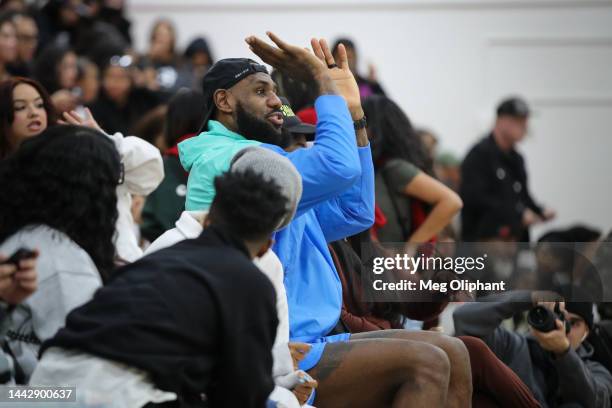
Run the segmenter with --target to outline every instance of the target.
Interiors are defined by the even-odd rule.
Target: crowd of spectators
[[[415,128],[408,114],[392,99],[393,87],[383,88],[372,65],[366,75],[358,71],[358,48],[350,38],[311,40],[310,48],[289,44],[271,32],[266,39],[246,37],[243,56],[215,61],[207,39],[196,38],[181,52],[174,23],[164,18],[153,23],[145,53],[135,53],[123,0],[50,0],[39,6],[20,0],[1,0],[0,7],[0,377],[4,385],[76,386],[76,407],[375,407],[610,407],[612,403],[612,311],[607,302],[612,275],[611,236],[595,228],[578,226],[546,232],[531,251],[533,275],[526,272],[519,245],[531,242],[530,227],[554,219],[555,212],[531,196],[524,159],[516,147],[526,137],[530,111],[528,103],[516,96],[500,101],[492,131],[472,147],[464,159],[438,149],[442,135]],[[479,242],[511,256],[505,273],[516,286],[503,293],[479,293],[478,303],[458,291],[385,301],[368,299],[365,292],[371,254],[390,256],[390,242],[407,254],[455,253],[455,245]],[[440,317],[451,312],[455,333],[441,333]],[[427,276],[421,271],[395,271],[406,275]],[[499,275],[501,261],[488,272]],[[550,328],[541,322],[552,315]]]

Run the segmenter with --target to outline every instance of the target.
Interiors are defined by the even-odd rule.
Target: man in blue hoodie
[[[266,62],[317,88],[320,94],[315,103],[318,120],[314,146],[286,153],[278,146],[282,141],[281,128],[283,121],[275,85],[265,67],[247,59],[229,59],[220,61],[211,68],[203,80],[204,95],[208,102],[201,134],[178,145],[181,161],[189,174],[186,210],[206,210],[215,194],[212,181],[217,174],[227,169],[232,157],[242,148],[259,144],[289,158],[303,177],[303,193],[294,221],[285,229],[277,233],[274,249],[284,266],[288,299],[291,340],[312,343],[312,349],[299,367],[311,371],[319,382],[320,397],[316,401],[322,405],[336,406],[338,401],[348,406],[373,406],[384,401],[400,406],[459,406],[465,399],[449,393],[449,364],[461,360],[455,371],[467,378],[467,382],[450,381],[456,386],[463,386],[468,399],[471,393],[469,363],[463,350],[450,350],[456,345],[445,343],[441,348],[397,334],[356,335],[356,341],[349,341],[349,334],[329,335],[339,321],[342,299],[341,285],[326,243],[363,231],[371,226],[374,216],[374,179],[371,155],[365,129],[365,120],[355,79],[349,69],[344,48],[339,49],[340,60],[336,63],[324,40],[311,40],[314,55],[303,48],[286,44],[273,34],[267,33],[278,48],[252,36],[246,40],[252,50]],[[371,376],[362,375],[366,368]],[[335,347],[325,347],[332,342]]]

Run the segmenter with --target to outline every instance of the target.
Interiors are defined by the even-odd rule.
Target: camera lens
[[[542,306],[537,306],[530,310],[528,314],[527,319],[528,323],[536,330],[543,332],[549,332],[555,329],[555,316],[552,311]]]

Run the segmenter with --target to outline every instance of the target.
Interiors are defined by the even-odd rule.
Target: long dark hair
[[[38,57],[35,60],[33,68],[33,75],[48,91],[51,95],[62,88],[59,82],[59,66],[65,55],[73,51],[67,46],[52,43],[45,47]]]
[[[170,100],[168,104],[165,126],[165,139],[167,147],[173,147],[180,138],[188,134],[196,133],[202,124],[205,107],[205,100],[201,92],[190,90],[185,88],[178,91]]]
[[[392,159],[405,159],[429,175],[433,175],[433,164],[420,138],[416,133],[408,117],[397,104],[387,97],[380,95],[374,95],[365,99],[362,104],[368,123],[368,132],[371,138],[371,146],[374,163],[376,167],[381,166],[386,161]]]
[[[21,84],[26,84],[31,86],[37,90],[43,101],[43,106],[47,115],[47,122],[48,126],[55,124],[58,116],[48,93],[42,85],[36,81],[28,78],[18,77],[13,77],[0,83],[0,151],[0,161],[9,155],[15,148],[9,139],[10,132],[14,118],[13,93],[15,88]]]
[[[59,125],[47,129],[42,133],[23,142],[18,150],[8,158],[0,163],[0,243],[26,226],[45,225],[63,232],[89,254],[105,281],[112,271],[115,252],[113,241],[115,225],[118,215],[116,189],[121,173],[120,157],[111,140],[98,131],[80,126]]]

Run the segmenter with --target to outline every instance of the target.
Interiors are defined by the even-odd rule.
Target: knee
[[[486,343],[482,340],[478,338],[470,336],[460,336],[456,338],[463,342],[471,358],[488,355],[493,353],[492,352]]]
[[[440,346],[448,355],[452,363],[456,364],[461,361],[465,362],[469,364],[469,358],[470,354],[468,348],[465,343],[461,339],[448,336],[442,334],[440,341]]]
[[[446,352],[439,347],[428,344],[422,344],[417,351],[419,357],[414,367],[412,367],[413,377],[411,380],[418,384],[428,384],[443,388],[447,388],[450,380],[451,364]]]

